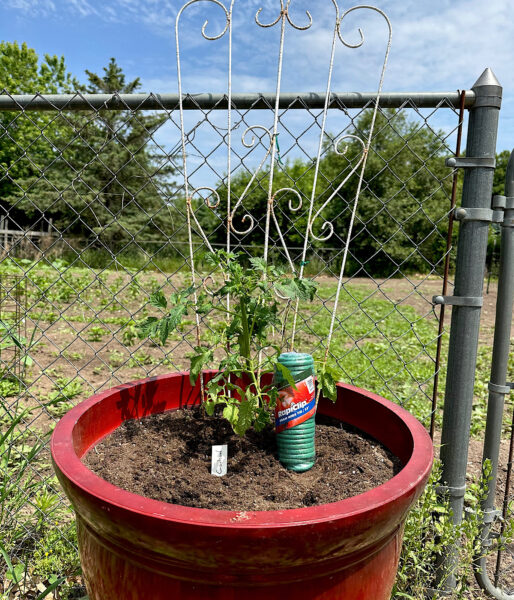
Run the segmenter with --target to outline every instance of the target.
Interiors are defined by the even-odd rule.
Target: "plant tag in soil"
[[[227,471],[227,462],[228,454],[227,445],[214,445],[212,447],[211,470],[211,474],[217,476],[222,476],[226,475]]]

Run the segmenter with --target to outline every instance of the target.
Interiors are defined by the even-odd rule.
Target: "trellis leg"
[[[442,477],[442,490],[447,493],[453,516],[453,522],[457,526],[462,522],[463,516],[469,438],[474,387],[485,264],[489,226],[487,220],[477,219],[490,208],[499,111],[501,104],[502,88],[490,69],[486,69],[472,88],[476,95],[474,104],[470,111],[465,163],[460,159],[451,159],[450,166],[466,166],[463,184],[462,209],[469,209],[470,218],[461,222],[457,250],[454,298],[440,297],[436,302],[453,304],[448,359],[448,364],[441,445]],[[438,569],[439,583],[443,594],[451,591],[456,585],[455,571],[458,565],[458,547],[448,547]]]

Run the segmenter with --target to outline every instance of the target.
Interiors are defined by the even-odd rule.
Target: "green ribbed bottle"
[[[303,472],[312,468],[315,462],[315,413],[301,423],[285,429],[276,433],[279,460],[287,469],[297,472]],[[278,361],[289,369],[296,383],[304,380],[314,375],[314,361],[312,355],[304,353],[288,352],[280,354]],[[279,390],[289,387],[287,382],[280,371],[275,370],[274,383]]]

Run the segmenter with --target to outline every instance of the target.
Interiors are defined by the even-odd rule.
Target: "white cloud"
[[[93,15],[98,17],[101,13],[87,0],[68,0],[70,5],[81,17],[85,17]]]
[[[56,11],[55,3],[51,0],[11,0],[10,8],[18,10],[23,14],[37,16],[47,16]]]

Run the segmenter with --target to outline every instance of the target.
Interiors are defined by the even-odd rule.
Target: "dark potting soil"
[[[401,469],[401,463],[378,442],[355,429],[318,414],[316,418],[316,465],[310,470],[301,474],[289,471],[278,462],[274,432],[271,427],[260,433],[250,430],[243,439],[233,433],[228,423],[220,418],[203,416],[197,409],[168,412],[128,421],[96,445],[83,459],[84,464],[99,476],[116,486],[137,494],[158,500],[191,507],[238,511],[291,509],[333,502],[365,492],[385,482]],[[211,475],[211,447],[218,444],[228,444],[228,472],[223,478]]]

